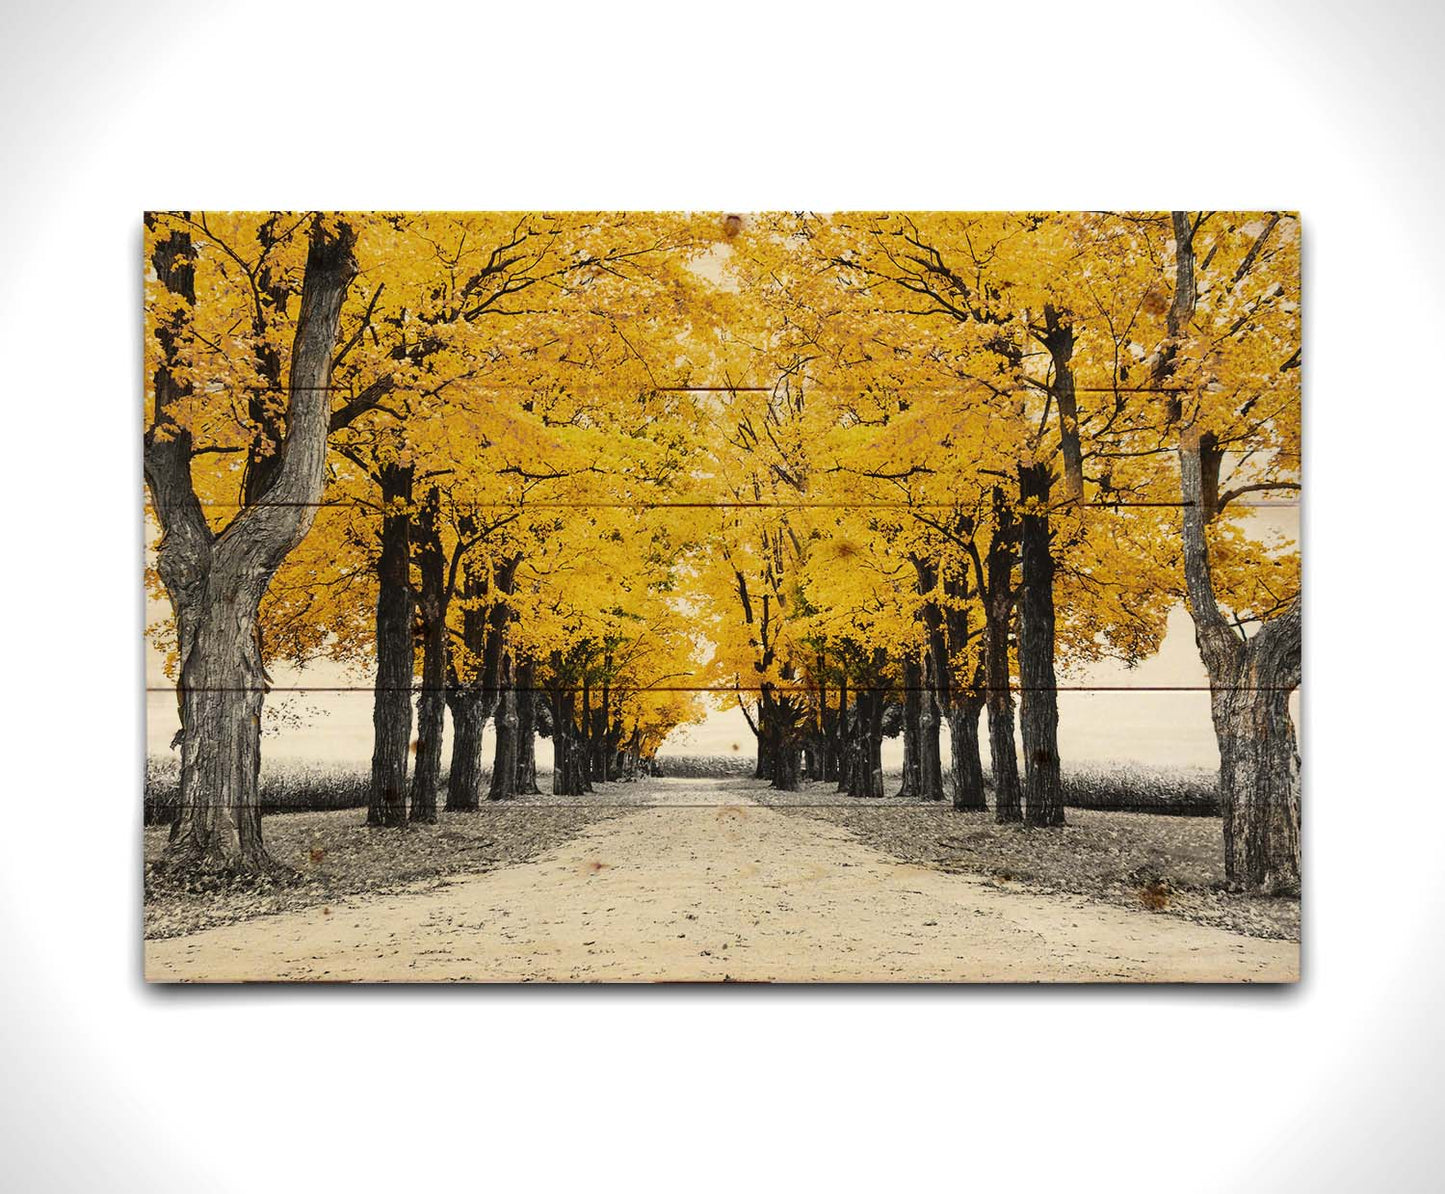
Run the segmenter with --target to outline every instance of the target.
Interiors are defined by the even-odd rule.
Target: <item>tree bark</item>
[[[999,824],[1022,821],[1022,808],[1015,740],[1015,723],[1009,657],[1009,638],[1015,603],[1012,578],[1017,528],[1002,488],[995,487],[992,494],[994,529],[987,557],[987,579],[985,601],[985,639],[986,695],[991,762],[995,802],[995,819]]]
[[[838,713],[829,707],[827,677],[824,655],[820,652],[817,658],[817,668],[818,684],[816,698],[817,704],[815,760],[815,773],[809,777],[819,782],[835,782],[837,775],[837,729]]]
[[[517,793],[519,716],[517,695],[513,682],[510,661],[503,663],[503,688],[495,713],[495,730],[496,740],[492,773],[488,799],[494,801],[512,798]]]
[[[512,555],[499,562],[488,583],[484,575],[475,581],[468,575],[467,600],[462,612],[462,641],[474,661],[475,673],[467,678],[457,677],[450,687],[447,700],[453,714],[453,747],[445,810],[450,811],[478,811],[483,781],[483,742],[485,726],[496,708],[507,625],[511,618],[511,609],[506,599],[512,591],[520,556]]]
[[[850,710],[847,675],[845,671],[840,682],[836,748],[837,768],[837,792],[842,793],[852,793],[852,773],[855,761],[853,746],[853,729],[856,724],[856,709]]]
[[[921,700],[919,729],[920,781],[919,798],[925,801],[942,801],[943,791],[940,734],[942,717],[937,698],[937,682],[932,678],[933,666],[931,658],[925,654],[926,678]]]
[[[966,683],[957,675],[951,676],[948,687],[950,699],[948,712],[953,770],[953,807],[960,811],[986,811],[987,807],[979,748],[979,718],[985,699],[982,689],[985,673],[983,667],[975,667],[971,682]],[[944,618],[947,635],[949,661],[959,661],[955,668],[968,660],[970,638],[966,600],[970,596],[965,583],[956,581],[947,587],[951,601]]]
[[[1050,393],[1057,415],[1060,437],[1064,489],[1066,497],[1073,502],[1081,501],[1084,494],[1082,452],[1077,415],[1076,387],[1073,370],[1074,331],[1072,323],[1051,304],[1044,306],[1045,331],[1042,340],[1051,357],[1054,370]]]
[[[1207,496],[1211,487],[1204,470],[1218,467],[1218,457],[1201,450],[1199,434],[1186,427],[1180,449],[1184,526],[1184,558],[1188,607],[1194,622],[1197,642],[1209,676],[1212,716],[1221,758],[1220,777],[1226,881],[1237,889],[1270,894],[1300,893],[1300,761],[1288,702],[1301,680],[1302,604],[1297,596],[1283,612],[1265,622],[1253,637],[1245,639],[1226,620],[1216,600],[1209,560],[1207,525],[1217,512]]]
[[[799,791],[801,777],[800,770],[801,753],[796,746],[782,743],[776,752],[772,786],[776,789],[786,791]]]
[[[904,717],[903,721],[904,755],[902,780],[898,798],[919,799],[922,794],[922,751],[921,736],[923,669],[912,649],[906,649],[902,664],[902,673],[904,688]]]
[[[959,700],[949,714],[952,763],[954,778],[953,807],[960,811],[986,811],[980,744],[979,725],[983,702],[977,699],[964,698]]]
[[[591,740],[592,746],[591,775],[595,782],[607,782],[612,778],[614,742],[611,720],[612,696],[611,686],[612,658],[610,653],[604,653],[599,707],[593,713]]]
[[[790,765],[784,741],[783,711],[770,683],[765,681],[760,686],[759,710],[758,715],[760,755],[765,761],[765,768],[772,787],[782,790],[798,790],[799,778],[797,768]]]
[[[157,570],[176,604],[180,650],[181,766],[179,809],[162,862],[170,873],[206,872],[241,878],[286,872],[265,852],[259,809],[260,723],[267,682],[259,641],[259,605],[275,572],[311,527],[324,489],[331,364],[343,300],[357,269],[351,227],[313,220],[291,359],[285,425],[275,476],[263,502],[243,507],[219,535],[212,534],[192,485],[190,436],[178,428],[176,405],[191,389],[180,377],[182,336],[195,304],[193,247],[187,234],[175,232],[156,240],[151,260],[158,279],[177,301],[154,329],[162,353],[155,377],[155,412],[145,443],[145,476],[162,530]],[[148,214],[147,225],[155,230],[159,218]]]
[[[560,681],[554,679],[550,695],[553,751],[552,795],[577,795],[571,788],[572,768],[570,756],[571,750],[571,693],[563,688]]]
[[[517,792],[521,794],[538,794],[536,771],[536,714],[535,667],[531,659],[524,659],[519,665],[517,671],[518,715],[518,767]]]
[[[1220,783],[1227,883],[1245,890],[1271,894],[1300,894],[1300,760],[1289,705],[1290,692],[1298,686],[1301,620],[1298,603],[1292,613],[1275,618],[1240,650],[1235,671],[1228,682],[1217,682],[1211,674],[1211,706],[1221,758]]]
[[[445,807],[448,812],[475,812],[479,806],[478,800],[483,781],[483,754],[485,726],[492,709],[479,689],[455,686],[448,689],[446,698],[452,717],[452,749]]]
[[[1023,741],[1025,761],[1025,819],[1030,825],[1051,827],[1065,824],[1057,737],[1057,691],[1054,665],[1055,625],[1053,594],[1054,574],[1049,507],[1053,477],[1045,460],[1020,467],[1020,499],[1028,505],[1022,516],[1022,588],[1019,645]],[[1073,362],[1074,334],[1072,323],[1049,303],[1044,310],[1045,327],[1041,340],[1050,353],[1053,372],[1048,394],[1058,414],[1065,498],[1075,504],[1083,498],[1082,454],[1078,430]]]
[[[413,597],[410,582],[411,497],[413,470],[409,464],[387,463],[380,468],[381,496],[384,510],[380,537],[381,547],[377,567],[378,593],[376,621],[377,670],[373,713],[374,738],[368,825],[398,827],[406,822],[406,787],[412,723],[412,685],[414,676]]]
[[[555,795],[578,796],[583,794],[582,773],[583,764],[577,738],[576,713],[576,690],[561,651],[553,651],[551,657],[551,679],[549,688],[554,756],[552,790]]]
[[[260,591],[240,592],[231,579],[213,570],[194,629],[191,649],[181,676],[184,731],[181,768],[181,805],[165,853],[166,869],[175,872],[199,871],[240,877],[256,874],[279,874],[283,869],[271,861],[263,846],[259,802],[260,722],[267,681],[256,638]]]
[[[885,795],[883,769],[881,756],[883,737],[882,726],[885,709],[885,700],[882,692],[876,692],[873,697],[870,717],[868,722],[867,751],[866,757],[867,765],[868,787],[867,796],[874,798],[881,798]]]
[[[1019,643],[1021,694],[1021,723],[1025,765],[1024,784],[1025,818],[1029,825],[1051,827],[1065,824],[1057,736],[1057,692],[1054,658],[1055,617],[1053,599],[1053,564],[1048,507],[1052,478],[1046,462],[1019,467],[1020,498],[1026,505],[1021,518],[1021,586]]]
[[[953,698],[950,679],[951,669],[943,615],[937,601],[928,597],[938,585],[938,569],[933,561],[913,554],[912,561],[915,567],[917,592],[926,598],[920,612],[927,636],[924,655],[925,689],[920,714],[921,751],[920,756],[921,799],[931,801],[944,799],[939,736],[942,722],[949,712]]]
[[[883,692],[875,686],[858,692],[856,697],[857,725],[855,729],[853,759],[850,776],[849,795],[868,798],[881,798],[884,794],[881,754],[883,718],[885,701]],[[875,654],[873,671],[874,681],[882,673],[883,660],[881,651]]]
[[[446,561],[442,550],[440,520],[440,496],[437,487],[431,487],[420,511],[416,531],[416,554],[421,583],[419,609],[423,632],[421,690],[417,713],[417,751],[412,781],[410,821],[424,823],[436,823],[446,701],[448,644],[446,586]]]

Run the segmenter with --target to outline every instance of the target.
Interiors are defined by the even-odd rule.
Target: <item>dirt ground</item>
[[[1024,886],[1035,893],[1076,895],[1180,917],[1251,936],[1300,941],[1300,899],[1226,891],[1220,818],[1068,809],[1064,828],[1037,829],[1021,824],[997,825],[993,812],[959,812],[947,801],[923,802],[913,799],[853,799],[837,795],[833,784],[807,784],[798,793],[761,789],[752,793],[758,802],[793,816],[815,817],[840,826],[868,845],[895,859]]]
[[[152,981],[1143,981],[1288,982],[1298,978],[1298,944],[1255,938],[1169,916],[1019,888],[906,863],[866,845],[838,825],[767,809],[749,798],[749,781],[665,780],[630,787],[625,798],[638,808],[589,828],[531,861],[449,881],[440,888],[348,900],[145,943],[145,975]]]
[[[295,873],[296,882],[253,887],[177,886],[151,865],[161,860],[169,830],[165,825],[145,830],[145,855],[148,866],[145,901],[145,934],[148,939],[178,936],[221,925],[361,897],[373,897],[434,886],[448,875],[474,875],[533,859],[566,842],[590,825],[625,813],[626,806],[612,799],[562,802],[533,799],[484,803],[480,809],[467,813],[440,812],[437,824],[378,829],[366,826],[364,809],[277,814],[263,819],[268,853]]]

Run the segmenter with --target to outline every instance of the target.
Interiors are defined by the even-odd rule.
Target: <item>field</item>
[[[1072,809],[1151,813],[1175,816],[1219,817],[1220,813],[1216,771],[1199,768],[1148,767],[1136,764],[1095,764],[1066,770],[1063,777],[1065,807]]]
[[[756,762],[752,754],[737,753],[726,755],[666,755],[657,759],[657,770],[661,776],[675,778],[726,778],[740,776],[749,776],[754,773]]]
[[[1215,774],[1208,770],[1107,764],[1067,770],[1064,776],[1065,803],[1067,808],[1101,811],[1143,812],[1177,816],[1219,816]],[[356,766],[307,762],[263,765],[261,784],[262,814],[365,808],[367,802],[369,778],[365,770]],[[658,759],[659,775],[674,778],[726,778],[752,775],[755,763],[751,755],[673,755]],[[151,756],[147,759],[145,785],[145,825],[166,824],[172,819],[178,795],[178,766],[174,757]],[[895,792],[899,776],[890,772],[888,789]],[[945,791],[951,790],[951,774],[945,774]],[[820,785],[813,787],[814,799],[826,789]]]
[[[327,811],[367,807],[370,777],[366,770],[352,765],[286,762],[278,764],[262,764],[260,799],[262,814]],[[145,825],[166,824],[173,819],[179,796],[179,765],[174,756],[149,756],[146,763],[144,817]]]

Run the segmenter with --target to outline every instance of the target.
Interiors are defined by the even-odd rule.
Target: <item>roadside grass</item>
[[[756,761],[752,755],[739,753],[728,755],[664,755],[655,760],[661,777],[682,778],[725,778],[741,776],[751,776],[755,769]]]
[[[261,815],[365,808],[368,804],[370,777],[365,765],[283,761],[263,764],[260,786]],[[144,808],[144,822],[147,826],[169,824],[174,818],[179,798],[179,763],[175,756],[149,756],[146,761]],[[730,778],[751,776],[756,763],[751,757],[726,755],[674,755],[658,760],[662,777],[687,778]],[[447,774],[443,771],[441,781],[444,787]],[[482,774],[489,781],[489,769]]]
[[[277,764],[263,764],[260,785],[261,814],[365,808],[369,800],[369,771],[353,765],[285,761]],[[173,756],[149,756],[146,761],[144,821],[146,825],[168,824],[174,817],[179,798],[179,761]]]
[[[1105,811],[1141,812],[1180,816],[1217,817],[1221,815],[1217,771],[1203,768],[1177,768],[1131,764],[1092,765],[1064,770],[1063,779],[1065,808]]]
[[[1219,816],[1219,808],[1215,773],[1207,770],[1140,766],[1131,764],[1073,768],[1064,774],[1065,807],[1106,811],[1132,811],[1191,816]],[[261,782],[261,812],[265,814],[364,808],[368,802],[369,776],[364,767],[310,762],[284,762],[263,767]],[[146,760],[145,825],[166,824],[173,820],[179,792],[179,765],[174,756],[152,756]],[[755,761],[744,755],[677,755],[661,757],[658,767],[665,778],[729,778],[751,776]],[[898,772],[889,771],[890,788],[897,785]],[[945,790],[951,790],[951,775],[945,772]]]

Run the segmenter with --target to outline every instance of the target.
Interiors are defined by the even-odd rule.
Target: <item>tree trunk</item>
[[[1300,893],[1300,763],[1288,701],[1301,679],[1301,603],[1297,596],[1283,612],[1265,622],[1252,638],[1244,639],[1218,609],[1208,554],[1207,523],[1216,515],[1218,454],[1199,442],[1204,438],[1186,427],[1180,451],[1184,523],[1184,560],[1189,611],[1194,621],[1197,642],[1210,679],[1212,713],[1221,759],[1220,778],[1226,881],[1236,888],[1270,894]]]
[[[448,640],[446,598],[446,567],[440,535],[440,497],[436,487],[431,487],[421,509],[417,527],[416,552],[421,581],[420,610],[423,633],[423,661],[417,717],[417,751],[412,781],[410,818],[413,822],[436,823],[446,703]]]
[[[920,710],[919,735],[919,798],[925,801],[942,801],[943,789],[940,739],[941,721],[940,709],[937,698],[937,684],[933,677],[932,659],[925,654],[925,681]]]
[[[920,797],[922,788],[921,731],[923,670],[914,651],[908,648],[905,652],[902,664],[902,675],[904,687],[903,718],[904,759],[901,786],[897,794],[899,798],[915,799]]]
[[[957,701],[949,716],[952,764],[954,780],[953,807],[961,811],[986,811],[987,806],[985,797],[980,749],[979,723],[983,702],[976,698],[966,697]]]
[[[553,794],[578,797],[583,794],[582,772],[583,764],[576,726],[576,691],[561,674],[560,653],[553,652],[554,686],[552,696],[552,712],[554,753]]]
[[[763,716],[763,703],[761,694],[754,714],[750,714],[746,705],[739,694],[737,703],[755,738],[755,761],[754,779],[767,779],[771,777],[771,762],[767,740],[764,733]]]
[[[835,754],[837,765],[837,792],[842,793],[852,793],[851,777],[854,761],[852,747],[852,728],[855,722],[856,711],[850,711],[847,676],[844,672],[840,681],[838,714],[836,725]]]
[[[1179,447],[1186,602],[1210,682],[1212,714],[1221,757],[1220,777],[1226,880],[1235,887],[1265,893],[1298,894],[1300,889],[1300,762],[1287,701],[1302,679],[1302,604],[1298,595],[1248,639],[1228,623],[1217,602],[1210,564],[1208,526],[1219,514],[1219,471],[1223,455],[1213,433],[1188,421],[1181,427]],[[1172,212],[1176,259],[1175,291],[1168,317],[1169,338],[1154,374],[1157,384],[1167,380],[1198,296],[1190,213]]]
[[[381,549],[377,567],[378,595],[376,622],[377,669],[373,715],[374,740],[368,824],[375,826],[399,826],[406,822],[406,788],[411,729],[414,662],[413,624],[413,597],[409,579],[411,518],[409,510],[413,468],[392,463],[381,466],[381,495],[384,512],[380,535]]]
[[[775,758],[773,785],[775,789],[786,791],[797,791],[800,786],[800,753],[796,747],[785,743],[780,745]]]
[[[838,715],[829,707],[824,658],[820,653],[817,660],[818,673],[817,714],[816,773],[812,778],[820,782],[832,782],[836,780],[837,772],[836,742],[837,738],[836,724]]]
[[[1025,768],[1024,784],[1025,818],[1030,825],[1051,827],[1065,824],[1057,736],[1057,690],[1054,663],[1055,615],[1053,601],[1053,565],[1048,507],[1052,479],[1046,462],[1020,467],[1020,497],[1026,505],[1021,518],[1021,580],[1019,654],[1021,690],[1021,722]]]
[[[825,776],[825,781],[837,783],[839,779],[842,765],[842,741],[847,712],[846,679],[841,677],[836,709],[828,720],[827,725],[828,740],[826,765],[829,773]]]
[[[503,671],[504,688],[495,713],[495,754],[488,799],[494,801],[511,798],[517,792],[519,719],[517,694],[513,685],[510,665],[504,662]]]
[[[995,819],[999,824],[1022,821],[1022,808],[1015,739],[1015,723],[1009,660],[1009,637],[1015,602],[1012,577],[1017,528],[1002,488],[995,486],[992,495],[994,530],[987,557],[987,592],[985,602],[985,639],[986,695],[991,763],[995,803]]]
[[[867,744],[868,790],[867,795],[872,798],[881,798],[885,795],[882,759],[881,755],[883,738],[882,727],[885,703],[883,695],[880,691],[874,696],[873,715],[870,723]]]
[[[857,702],[858,724],[854,738],[854,747],[849,789],[850,795],[868,798],[881,798],[884,794],[881,754],[884,695],[876,687],[858,693]]]
[[[1292,631],[1278,618],[1244,647],[1235,688],[1211,683],[1212,712],[1221,757],[1220,786],[1223,819],[1226,881],[1239,889],[1270,894],[1300,894],[1300,763],[1294,727],[1288,708],[1293,676],[1298,673],[1298,611],[1294,612]]]
[[[539,794],[536,773],[536,715],[535,670],[533,662],[527,658],[519,665],[517,674],[518,710],[518,767],[517,792],[523,794]]]
[[[759,777],[775,782],[777,760],[775,719],[769,687],[765,684],[761,686],[757,708],[758,734]]]
[[[929,598],[923,604],[920,615],[926,630],[926,645],[924,654],[925,690],[920,716],[920,730],[925,740],[920,754],[922,798],[931,801],[944,799],[939,734],[943,718],[947,716],[952,703],[949,654],[943,616],[936,600]],[[932,561],[913,554],[917,593],[926,597],[938,586],[938,570]]]
[[[619,697],[616,713],[608,734],[608,754],[607,758],[608,774],[607,779],[612,780],[620,778],[623,755],[622,744],[625,737],[625,730],[621,712],[622,702]]]
[[[1081,502],[1084,492],[1081,443],[1078,424],[1076,390],[1072,358],[1075,338],[1073,324],[1051,304],[1044,304],[1045,333],[1041,339],[1050,354],[1053,367],[1053,378],[1050,387],[1050,396],[1057,415],[1063,471],[1063,484],[1066,497],[1072,502]]]
[[[551,735],[553,747],[553,764],[551,790],[553,795],[566,795],[569,771],[567,763],[568,731],[564,723],[566,695],[564,689],[564,681],[560,678],[561,658],[559,652],[553,651],[551,658],[552,677],[549,684],[548,695],[550,709]]]
[[[181,754],[181,805],[171,831],[164,861],[168,870],[244,875],[280,873],[263,848],[259,802],[260,722],[267,682],[256,640],[259,593],[232,604],[215,592],[208,592],[194,627],[192,647],[181,675],[184,731]]]
[[[582,700],[581,711],[574,728],[574,747],[573,756],[578,774],[578,793],[593,791],[591,772],[593,747],[592,738],[592,717],[590,679],[584,668],[582,684]]]
[[[614,746],[610,716],[612,700],[611,683],[612,657],[606,653],[603,664],[603,675],[599,706],[593,715],[591,740],[592,747],[591,773],[593,781],[605,783],[611,779],[611,763]]]
[[[452,716],[452,749],[445,807],[448,812],[475,812],[478,808],[478,799],[483,779],[483,743],[485,727],[491,709],[482,692],[474,688],[452,687],[447,691],[446,700]]]
[[[625,778],[630,782],[636,780],[641,745],[639,729],[635,724],[624,751],[625,759],[624,770]]]
[[[169,311],[147,310],[154,321],[153,331],[161,356],[152,378],[154,406],[152,424],[144,437],[144,476],[163,533],[157,549],[157,571],[171,601],[176,628],[178,656],[183,674],[193,644],[212,561],[214,536],[194,490],[191,466],[193,438],[178,409],[193,396],[193,386],[185,377],[182,350],[195,304],[194,251],[189,233],[173,230],[153,242],[151,267],[174,301]],[[183,746],[185,734],[184,692],[177,686],[177,711],[181,727],[171,745]],[[146,229],[153,231],[159,226],[156,214],[145,214]]]
[[[765,682],[761,687],[759,714],[760,748],[766,752],[768,774],[773,788],[785,791],[797,791],[801,785],[800,765],[801,759],[797,737],[798,710],[790,697],[776,697],[771,684]]]
[[[464,680],[454,676],[447,699],[453,713],[453,748],[446,803],[446,811],[477,811],[482,790],[484,728],[495,709],[499,690],[502,658],[511,611],[506,599],[511,594],[520,557],[513,555],[503,560],[492,575],[489,590],[483,580],[468,579],[467,600],[462,613],[462,641],[473,661],[474,674]],[[480,603],[489,593],[493,599],[490,607]]]
[[[211,532],[191,481],[192,439],[179,425],[177,405],[193,391],[182,375],[180,346],[195,304],[193,249],[188,234],[173,232],[155,242],[151,260],[158,279],[178,302],[157,317],[155,334],[162,353],[154,379],[154,418],[143,445],[145,477],[162,530],[156,567],[175,604],[181,660],[179,691],[182,754],[179,809],[161,865],[175,874],[201,870],[236,878],[286,871],[269,858],[263,845],[259,811],[260,726],[267,681],[259,639],[259,605],[276,570],[309,530],[324,490],[331,362],[343,300],[356,271],[353,231],[343,222],[328,229],[320,218],[313,221],[290,365],[288,403],[278,465],[264,503],[244,506],[218,538]],[[147,227],[156,229],[157,216],[146,215]]]

